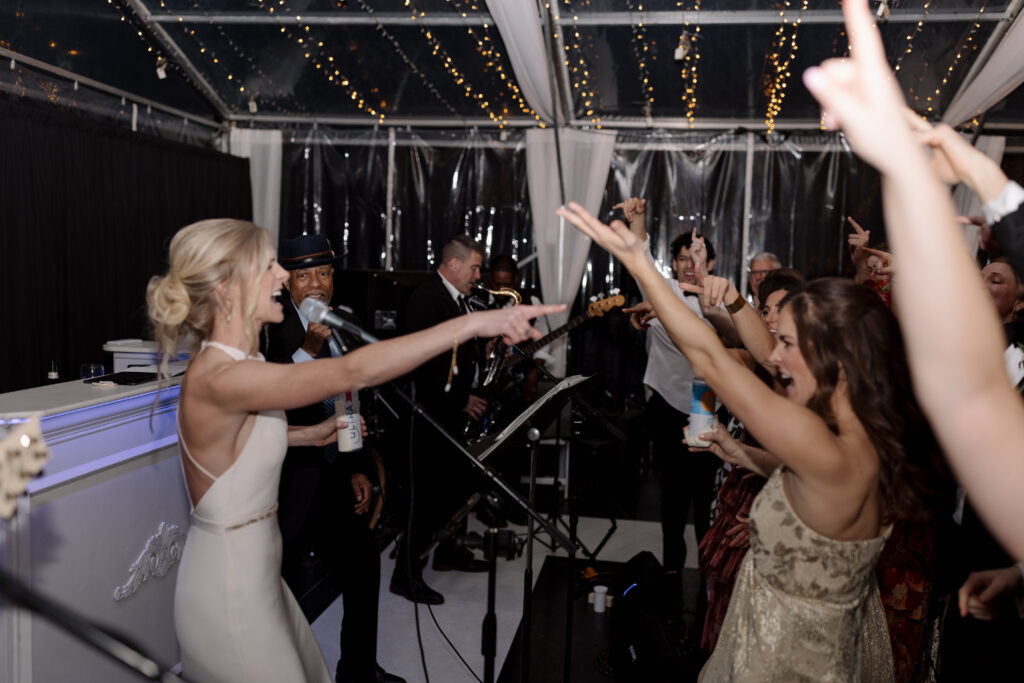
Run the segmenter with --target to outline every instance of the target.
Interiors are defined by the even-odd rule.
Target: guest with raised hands
[[[805,280],[798,271],[787,268],[779,268],[768,274],[759,286],[758,299],[762,303],[759,311],[749,306],[733,283],[726,278],[710,275],[703,278],[702,284],[681,283],[679,288],[699,295],[704,308],[720,307],[728,313],[742,345],[751,355],[755,361],[773,376],[778,368],[769,358],[776,344],[775,338],[780,303],[789,292],[799,289]],[[653,309],[648,315],[654,318]]]
[[[851,260],[856,270],[854,279],[858,282],[864,282],[870,279],[870,272],[867,265],[867,254],[862,250],[869,245],[870,234],[870,230],[863,229],[858,222],[851,217],[847,217],[847,221],[854,230],[848,236],[847,240],[850,251]]]
[[[638,280],[672,341],[753,436],[785,466],[776,468],[751,508],[751,550],[744,559],[719,641],[702,674],[709,680],[794,680],[799,679],[892,680],[893,661],[873,570],[893,520],[918,513],[923,496],[921,472],[930,455],[926,433],[910,391],[901,339],[892,315],[877,296],[852,281],[832,278],[812,282],[783,301],[777,346],[770,356],[786,387],[786,398],[774,393],[751,372],[733,360],[716,335],[674,293],[649,262],[640,239],[619,221],[606,226],[574,202],[557,212],[618,258]]]
[[[643,379],[647,401],[645,416],[648,424],[660,494],[660,512],[663,542],[662,558],[665,569],[676,577],[673,587],[682,599],[682,574],[688,550],[684,537],[687,520],[691,512],[698,544],[710,525],[710,515],[715,493],[714,478],[720,462],[708,453],[693,454],[682,440],[683,430],[689,419],[694,371],[685,357],[678,351],[660,322],[653,320],[646,324],[634,323],[647,332],[645,341],[648,359]],[[675,300],[688,309],[714,335],[712,323],[706,319],[698,297],[686,294],[679,286],[683,282],[696,283],[698,268],[691,250],[696,232],[683,232],[672,241],[670,246],[673,277],[656,276],[672,287]],[[648,264],[654,268],[646,226],[647,199],[631,197],[614,207],[622,210]],[[696,593],[698,620],[693,633],[688,634],[694,641],[698,640],[703,619],[705,590]],[[700,240],[704,252],[703,265],[713,268],[713,247],[709,248]],[[635,308],[625,311],[637,315],[641,310]],[[640,283],[642,292],[646,292],[647,284]]]
[[[1006,376],[1002,353],[1004,342],[1002,331],[961,235],[949,193],[934,171],[906,116],[905,103],[886,60],[880,36],[865,0],[848,0],[842,5],[852,52],[848,60],[830,60],[805,72],[804,82],[825,110],[825,123],[831,128],[842,128],[853,150],[882,173],[884,209],[889,240],[900,266],[899,294],[894,303],[906,340],[916,392],[946,454],[985,522],[1017,560],[1024,559],[1024,498],[1019,494],[1024,477],[1024,407]],[[947,133],[924,133],[924,141],[942,153],[936,163],[947,161],[958,179],[969,180],[984,202],[1003,193],[1007,185],[975,155],[970,155]],[[1020,231],[1008,230],[1006,237],[1019,240]],[[1020,216],[1019,204],[1004,220]],[[971,162],[960,164],[969,155]]]
[[[886,259],[891,260],[891,256],[881,248],[873,249],[869,247],[870,230],[865,230],[851,217],[847,217],[847,221],[854,230],[848,237],[851,259],[855,267],[855,281],[869,287],[879,295],[887,305],[891,305],[891,270]]]

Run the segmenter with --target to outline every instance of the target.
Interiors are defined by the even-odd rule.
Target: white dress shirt
[[[643,382],[645,386],[661,395],[670,406],[685,414],[689,414],[692,395],[692,383],[695,376],[692,366],[672,341],[659,319],[653,319],[650,324],[650,328],[647,332],[646,345],[648,360]],[[668,287],[696,316],[713,329],[713,325],[704,317],[698,296],[684,296],[684,292],[678,287],[678,281],[672,278],[665,278]],[[650,240],[649,235],[644,246],[645,252],[653,265],[654,261],[650,251]],[[646,293],[641,292],[646,299]]]

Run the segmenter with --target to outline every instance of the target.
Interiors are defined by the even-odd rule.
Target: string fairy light
[[[454,117],[461,118],[454,106],[443,96],[432,81],[422,72],[405,52],[398,40],[385,27],[376,16],[374,9],[363,0],[357,0],[364,12],[375,20],[377,32],[388,41],[407,67],[418,76],[424,85],[448,110]],[[412,20],[414,21],[416,17],[413,13]]]
[[[699,24],[695,25],[691,33],[690,28],[690,21],[684,21],[677,51],[683,53],[676,58],[682,63],[680,74],[683,82],[682,100],[686,108],[685,115],[691,127],[694,125],[697,102],[698,67],[701,58],[698,39],[700,35],[701,28]],[[701,8],[701,0],[694,0],[691,10],[699,13]],[[680,0],[676,4],[677,8],[681,8],[684,2]]]
[[[107,4],[117,10],[121,21],[129,24],[137,37],[145,44],[147,53],[154,57],[154,68],[158,69],[158,78],[161,71],[166,76],[167,66],[173,67],[185,81],[198,90],[202,90],[202,86],[194,80],[191,74],[165,55],[161,46],[152,41],[146,25],[133,8],[126,6],[125,0],[107,0]],[[122,97],[120,115],[127,115],[127,102]],[[152,111],[147,105],[146,112]]]
[[[134,33],[146,46],[147,53],[155,55],[155,60],[166,59],[161,49],[153,44],[149,38],[148,34],[143,30],[143,26],[135,11],[125,7],[122,0],[107,0],[107,4],[117,9],[121,21],[131,25]]]
[[[227,81],[232,82],[233,87],[236,83],[234,74],[232,69],[221,60],[214,50],[206,46],[198,37],[195,30],[186,26],[180,16],[178,26],[183,31],[184,35],[193,41],[199,49],[199,52],[223,74]],[[159,3],[161,9],[167,10],[168,9],[164,0],[160,0]],[[162,66],[158,66],[158,75],[166,66],[166,60],[163,60]],[[245,93],[245,85],[239,85],[240,92]],[[193,6],[198,8],[193,1]]]
[[[908,98],[911,102],[914,109],[919,111],[922,107],[929,113],[933,113],[941,97],[943,91],[954,73],[966,55],[980,48],[975,39],[977,33],[981,26],[980,20],[976,19],[971,25],[966,36],[957,44],[952,52],[953,58],[940,79],[937,87],[924,86],[925,78],[928,74],[926,68],[930,66],[926,60],[922,64],[922,68],[918,69],[918,76],[917,81],[908,87]],[[989,0],[985,0],[978,11],[978,19],[984,13]],[[909,47],[901,54],[898,65],[902,65],[902,61],[910,51]],[[919,21],[915,29],[915,33],[921,29],[922,21]],[[906,36],[909,42],[913,34]]]
[[[921,32],[924,24],[928,17],[930,6],[933,0],[926,0],[922,7],[922,16],[916,23],[912,31],[905,36],[906,44],[894,66],[894,71],[898,72],[901,70],[903,63],[907,56],[911,54],[914,41]]]
[[[979,19],[973,22],[964,41],[958,44],[951,62],[942,76],[939,86],[934,90],[934,94],[926,95],[926,112],[932,113],[940,100],[943,91],[957,68],[968,53],[979,50],[979,45],[975,38],[977,33],[981,26],[980,17],[987,7],[988,0],[986,0],[978,10]]]
[[[467,76],[456,67],[454,61],[434,34],[423,22],[418,22],[420,32],[431,47],[431,53],[438,58],[455,85],[462,90],[466,98],[474,102],[493,121],[497,122],[500,128],[504,128],[507,123],[503,114],[495,113],[488,98],[481,92],[476,91],[471,84]],[[412,0],[404,0],[405,6],[411,10],[411,21],[415,22],[417,18],[425,18],[426,12],[417,9]]]
[[[647,42],[642,16],[637,22],[630,21],[631,35],[631,48],[640,72],[641,97],[644,101],[643,109],[646,115],[650,116],[654,101],[654,89],[648,66],[648,61],[650,54],[650,48]],[[633,12],[638,12],[642,14],[644,10],[642,0],[635,9],[632,0],[627,0],[626,4],[632,18]]]
[[[776,118],[781,112],[790,73],[789,68],[798,50],[797,36],[803,15],[807,8],[809,0],[802,0],[799,16],[791,21],[785,14],[790,5],[790,0],[784,0],[784,7],[779,11],[782,22],[775,32],[774,42],[767,56],[771,64],[764,78],[765,92],[768,102],[765,122],[769,133],[773,133]]]
[[[539,122],[541,117],[528,105],[518,85],[512,76],[506,73],[502,64],[503,55],[491,39],[489,23],[484,21],[480,37],[475,32],[472,25],[467,25],[467,33],[477,44],[477,49],[483,60],[483,67],[486,74],[493,68],[501,84],[513,98],[523,114],[532,117]],[[457,10],[463,18],[468,18],[468,14],[464,11],[455,7],[453,0],[445,0],[448,4]],[[471,0],[466,1],[473,12],[482,13],[477,4]],[[540,122],[540,127],[544,127],[544,123]]]
[[[568,9],[572,22],[572,33],[569,40],[564,40],[564,49],[566,56],[564,63],[570,74],[573,90],[577,92],[582,102],[585,114],[596,128],[602,129],[600,116],[595,115],[596,107],[596,91],[594,90],[589,68],[580,45],[581,36],[579,31],[578,16],[573,9],[571,0],[562,0]],[[560,17],[557,13],[555,17],[556,31],[553,37],[557,40],[559,36],[557,26]]]
[[[262,70],[258,63],[235,42],[223,29],[221,24],[213,22],[212,25],[219,36],[231,49],[237,57],[247,63],[252,72],[259,76],[262,82],[270,86],[278,93],[284,93],[283,89],[267,74]],[[187,36],[197,47],[200,53],[218,65],[224,60],[218,59],[215,51],[206,44],[195,30],[191,28],[183,27]],[[292,106],[300,113],[308,113],[306,107],[294,97],[294,92],[287,96]],[[255,107],[255,93],[246,88],[244,84],[239,84],[239,93],[249,93],[249,105],[250,110]],[[194,10],[208,15],[197,0],[189,0]],[[235,81],[226,67],[221,67],[228,75],[228,80]],[[165,0],[160,0],[160,7],[166,9]],[[285,113],[290,113],[285,109]]]
[[[310,36],[311,30],[309,25],[302,22],[301,15],[296,14],[286,20],[283,14],[291,14],[290,8],[285,5],[285,0],[277,0],[278,9],[274,7],[270,0],[254,0],[259,7],[275,17],[280,27],[280,32],[298,45],[305,59],[313,65],[315,71],[321,73],[331,85],[341,88],[356,107],[381,122],[386,118],[386,114],[368,103],[365,96],[354,86],[350,80],[336,65],[335,57],[330,54],[323,41],[314,41]],[[298,31],[292,30],[293,25]]]

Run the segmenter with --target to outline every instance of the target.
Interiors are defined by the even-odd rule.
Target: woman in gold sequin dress
[[[716,335],[681,304],[649,262],[636,235],[620,222],[605,226],[575,203],[558,212],[622,261],[641,285],[671,338],[725,404],[767,450],[739,447],[734,440],[716,437],[712,449],[721,456],[763,473],[770,478],[753,504],[750,519],[751,549],[743,561],[719,641],[701,676],[704,681],[892,681],[892,656],[873,569],[894,520],[921,508],[913,480],[932,449],[907,453],[903,438],[922,423],[910,389],[901,338],[892,314],[875,294],[852,281],[833,278],[814,281],[786,297],[779,318],[777,343],[771,357],[788,396],[779,396],[731,357]],[[759,315],[739,299],[725,302],[734,317]]]

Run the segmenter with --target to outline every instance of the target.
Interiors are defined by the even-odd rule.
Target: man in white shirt
[[[691,452],[683,440],[683,427],[688,423],[694,373],[692,366],[674,344],[660,322],[656,318],[649,323],[646,342],[648,362],[643,381],[648,398],[647,413],[655,465],[658,470],[661,495],[661,520],[663,536],[663,564],[667,571],[683,572],[687,551],[684,535],[687,516],[692,506],[695,530],[698,543],[710,526],[710,510],[714,494],[714,475],[720,461],[709,452]],[[681,283],[696,284],[696,276],[690,252],[692,233],[688,231],[678,236],[670,245],[674,277],[667,277],[666,282],[675,295],[696,315],[710,326],[714,327],[706,317],[697,296],[684,293],[680,287]],[[645,222],[645,200],[631,198],[621,205],[630,221],[630,229],[645,241],[648,256],[653,262]],[[709,272],[713,269],[715,252],[711,242],[705,237]]]

